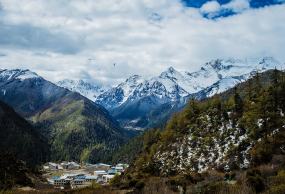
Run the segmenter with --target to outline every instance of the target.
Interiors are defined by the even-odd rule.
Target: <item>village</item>
[[[110,165],[101,163],[97,164],[93,164],[87,163],[83,164],[75,162],[64,162],[56,163],[50,162],[43,166],[44,175],[47,179],[50,184],[54,185],[54,188],[60,188],[62,189],[84,187],[96,184],[96,183],[103,184],[109,184],[110,180],[117,174],[121,174],[128,166],[128,164],[118,164],[115,166]]]

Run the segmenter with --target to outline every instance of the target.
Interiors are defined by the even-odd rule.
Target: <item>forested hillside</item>
[[[117,150],[109,155],[102,160],[103,163],[115,164],[113,165],[120,163],[125,163],[130,164],[134,158],[138,155],[139,155],[143,148],[144,135],[146,134],[147,130],[143,131],[132,139],[122,146]],[[159,129],[163,131],[166,130],[166,124],[162,124],[164,125],[161,125],[151,130],[154,130]]]
[[[143,137],[147,131],[145,130],[127,143],[116,151],[108,156],[101,161],[103,162],[110,163],[114,164],[118,162],[123,162],[130,163],[133,159],[143,148]],[[171,113],[172,109],[164,108],[164,106],[171,106],[174,105],[175,107],[178,102],[169,103],[165,103],[158,108],[151,112],[145,119],[148,119],[148,125],[156,126],[151,130],[155,131],[159,128],[161,132],[166,130],[166,124],[168,119],[168,115]],[[259,78],[260,84],[265,87],[270,83],[273,70],[270,70],[261,74]],[[243,82],[236,85],[236,88],[239,92],[242,99],[246,98],[245,90],[248,84],[248,82],[252,82],[253,78],[247,82]],[[232,88],[220,94],[219,94],[222,101],[228,101],[235,91],[235,88]],[[201,98],[200,103],[205,104],[209,100],[213,99],[214,97],[202,99]],[[135,125],[143,126],[143,118]],[[185,106],[181,106],[178,112],[182,112]],[[165,114],[165,117],[161,116],[161,115]],[[153,119],[149,119],[150,116]],[[164,122],[165,124],[160,124]],[[153,123],[149,121],[153,121]]]
[[[0,170],[0,189],[3,194],[3,190],[7,190],[13,188],[11,187],[24,186],[33,186],[33,181],[45,181],[45,180],[37,170],[29,164],[22,160],[20,158],[9,152],[0,148],[0,165],[1,163]]]
[[[29,124],[26,120],[16,113],[9,105],[2,101],[0,101],[0,148],[4,149],[13,153],[17,156],[26,161],[36,166],[46,162],[50,160],[50,149],[47,142],[45,140],[33,126]]]
[[[284,167],[285,155],[285,134],[284,121],[285,101],[285,73],[276,70],[263,74],[257,73],[254,77],[243,84],[244,90],[240,93],[237,86],[227,101],[225,96],[216,95],[210,99],[199,101],[192,96],[189,100],[185,109],[180,113],[174,113],[168,122],[166,131],[162,132],[158,129],[156,132],[151,129],[147,131],[144,137],[144,150],[135,159],[121,176],[112,179],[112,185],[121,188],[134,188],[146,192],[156,188],[158,193],[163,189],[168,189],[167,193],[179,191],[177,186],[181,185],[184,191],[206,193],[225,193],[236,191],[243,193],[258,193],[266,191],[268,193],[280,193],[285,185]],[[229,185],[225,180],[237,180]],[[165,185],[166,188],[156,187],[156,184]]]
[[[15,111],[23,117],[29,120],[34,126],[47,140],[51,148],[52,161],[63,160],[75,160],[95,163],[100,161],[104,157],[108,155],[132,138],[137,133],[125,130],[118,126],[118,122],[114,119],[104,107],[95,103],[75,92],[59,87],[28,70],[4,70],[0,71],[0,85],[2,92],[0,92],[0,99],[4,101],[14,108]]]

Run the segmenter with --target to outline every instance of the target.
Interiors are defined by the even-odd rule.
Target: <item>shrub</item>
[[[246,175],[247,177],[254,176],[258,176],[256,175],[262,176],[260,170],[256,168],[254,168],[252,169],[247,171]]]
[[[278,173],[278,174],[275,178],[273,182],[276,186],[277,185],[285,184],[285,170],[283,170]]]
[[[120,179],[118,174],[113,175],[115,176],[110,180],[110,185],[113,186],[118,186],[116,184],[120,182]]]
[[[207,178],[206,179],[210,181],[217,181],[224,178],[224,173],[218,172],[214,170],[210,171],[209,172],[207,175]]]
[[[215,183],[208,185],[206,185],[200,193],[203,194],[211,194],[219,192],[221,189],[221,188],[225,187],[226,184],[223,182],[217,182],[219,183]]]
[[[135,186],[135,188],[141,190],[145,185],[144,181],[140,180],[142,181],[138,181]]]
[[[259,167],[259,169],[263,178],[265,179],[271,176],[276,176],[278,173],[278,168],[271,167],[273,166],[269,164],[268,165],[264,165]]]
[[[235,171],[232,171],[229,173],[231,181],[232,180],[234,180],[237,174],[237,171],[233,170]]]
[[[166,183],[167,184],[172,186],[180,184],[179,183],[179,181],[174,178],[167,180]]]
[[[265,186],[263,182],[263,178],[261,177],[261,173],[259,169],[255,168],[254,169],[248,170],[246,176],[247,178],[246,182],[252,187],[257,191],[255,192],[262,192],[264,190]]]
[[[229,173],[226,173],[225,175],[225,179],[228,180],[229,180],[230,176]]]
[[[282,194],[285,194],[285,184],[281,184],[281,185],[276,186],[270,189],[271,190],[266,193]]]
[[[204,180],[204,178],[201,173],[192,173],[193,178],[193,182],[191,183],[197,184],[199,182]]]
[[[120,185],[120,189],[128,189],[129,187],[129,183],[127,182],[121,182]]]
[[[130,173],[129,173],[125,175],[125,177],[127,180],[131,180],[132,178]]]
[[[187,180],[193,182],[193,178],[191,174],[189,173],[185,174],[184,175],[185,180]]]
[[[133,179],[129,181],[129,186],[131,187],[135,187],[139,180],[135,179]]]

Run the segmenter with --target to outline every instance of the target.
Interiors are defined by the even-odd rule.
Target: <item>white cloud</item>
[[[233,0],[231,1],[227,4],[221,6],[222,9],[227,10],[233,11],[235,13],[240,13],[242,11],[250,8],[250,4],[248,0]]]
[[[7,55],[0,58],[0,68],[28,68],[52,81],[58,81],[65,78],[83,79],[115,85],[126,79],[132,74],[149,75],[157,75],[171,66],[179,70],[193,71],[197,70],[205,63],[215,58],[234,57],[241,58],[258,56],[266,51],[272,53],[275,58],[281,62],[285,62],[284,50],[285,40],[285,4],[255,9],[248,8],[245,1],[231,1],[227,6],[221,5],[221,11],[226,9],[240,13],[229,17],[221,17],[213,20],[202,17],[204,13],[212,14],[217,12],[218,7],[206,7],[199,9],[184,7],[180,0],[104,0],[39,0],[35,1],[9,0],[0,0],[2,7],[0,11],[0,53]]]
[[[202,13],[206,13],[207,15],[207,13],[220,12],[221,8],[220,4],[216,1],[211,1],[207,2],[201,6],[203,7],[200,8],[200,10]]]

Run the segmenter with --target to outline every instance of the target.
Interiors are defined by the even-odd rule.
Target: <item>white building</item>
[[[117,167],[112,167],[112,169],[118,172],[121,172],[125,169],[121,166],[115,166]]]
[[[98,177],[96,176],[86,176],[85,179],[86,182],[96,181]]]
[[[117,164],[116,167],[123,167],[123,169],[127,168],[129,165],[128,164],[124,164],[120,163],[121,164]]]
[[[100,168],[111,168],[111,165],[100,163],[99,163],[97,167]]]
[[[70,184],[70,181],[72,180],[62,179],[54,179],[54,185],[58,186],[62,186],[68,184]]]
[[[94,172],[94,176],[97,176],[98,178],[99,179],[103,177],[103,175],[107,175],[106,171],[102,170],[95,170]]]
[[[84,185],[85,184],[85,180],[83,179],[75,179],[70,182],[71,186],[80,185]]]
[[[60,179],[68,179],[72,180],[76,178],[77,176],[77,174],[62,174],[60,177]]]
[[[113,175],[103,175],[103,178],[105,182],[110,182],[110,180],[115,176]]]

